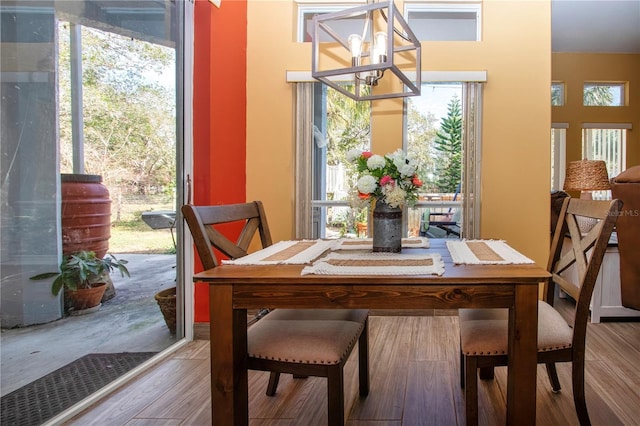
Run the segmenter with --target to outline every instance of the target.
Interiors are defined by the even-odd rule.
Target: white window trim
[[[592,123],[588,122],[586,123],[582,123],[582,128],[585,129],[621,129],[632,130],[632,123]]]
[[[294,0],[298,4],[297,19],[297,25],[296,38],[297,42],[302,43],[304,42],[304,36],[303,32],[304,22],[304,15],[310,13],[320,13],[322,14],[340,11],[363,4],[366,4],[366,0],[324,0],[322,4],[318,4],[317,0]]]
[[[477,26],[476,27],[476,41],[482,41],[482,11],[481,3],[457,1],[451,1],[444,3],[424,3],[424,0],[405,0],[404,11],[404,18],[408,23],[408,14],[411,12],[470,12],[475,13]]]
[[[556,138],[554,146],[554,162],[552,166],[554,170],[553,188],[558,190],[562,189],[566,174],[566,131],[561,139]],[[569,128],[568,123],[552,123],[551,130],[565,130]]]

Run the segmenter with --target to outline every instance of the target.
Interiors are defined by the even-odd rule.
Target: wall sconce
[[[390,0],[347,9],[343,11],[318,15],[313,18],[312,27],[312,77],[330,86],[356,101],[404,97],[420,95],[421,77],[421,45],[393,2]],[[352,32],[353,27],[362,28],[356,33]]]

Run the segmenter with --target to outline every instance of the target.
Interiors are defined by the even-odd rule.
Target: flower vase
[[[377,200],[373,212],[373,252],[386,252],[399,253],[401,250],[402,228],[402,208],[393,208],[381,200]]]

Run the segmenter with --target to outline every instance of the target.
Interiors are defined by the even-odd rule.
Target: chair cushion
[[[363,324],[368,317],[369,311],[366,309],[275,309],[263,318],[263,320],[328,320],[351,321]]]
[[[362,331],[363,325],[353,321],[321,320],[260,320],[248,329],[248,355],[251,357],[279,361],[312,364],[334,365],[340,363],[350,354]]]
[[[459,309],[460,325],[460,339],[462,352],[465,356],[482,355],[504,355],[508,353],[508,309]],[[572,346],[573,331],[560,314],[551,306],[543,301],[538,301],[538,351],[541,352],[567,348]]]

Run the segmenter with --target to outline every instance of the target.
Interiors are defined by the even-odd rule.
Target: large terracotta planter
[[[62,203],[61,208],[63,254],[67,255],[81,250],[94,251],[99,258],[103,258],[108,251],[111,225],[111,202],[108,189],[102,183],[102,177],[98,175],[70,174],[61,174],[62,183],[61,192]]]
[[[105,283],[94,283],[91,288],[85,289],[78,289],[73,291],[69,290],[65,290],[64,294],[65,302],[65,306],[76,311],[78,311],[93,308],[100,305],[103,295],[107,287]]]

